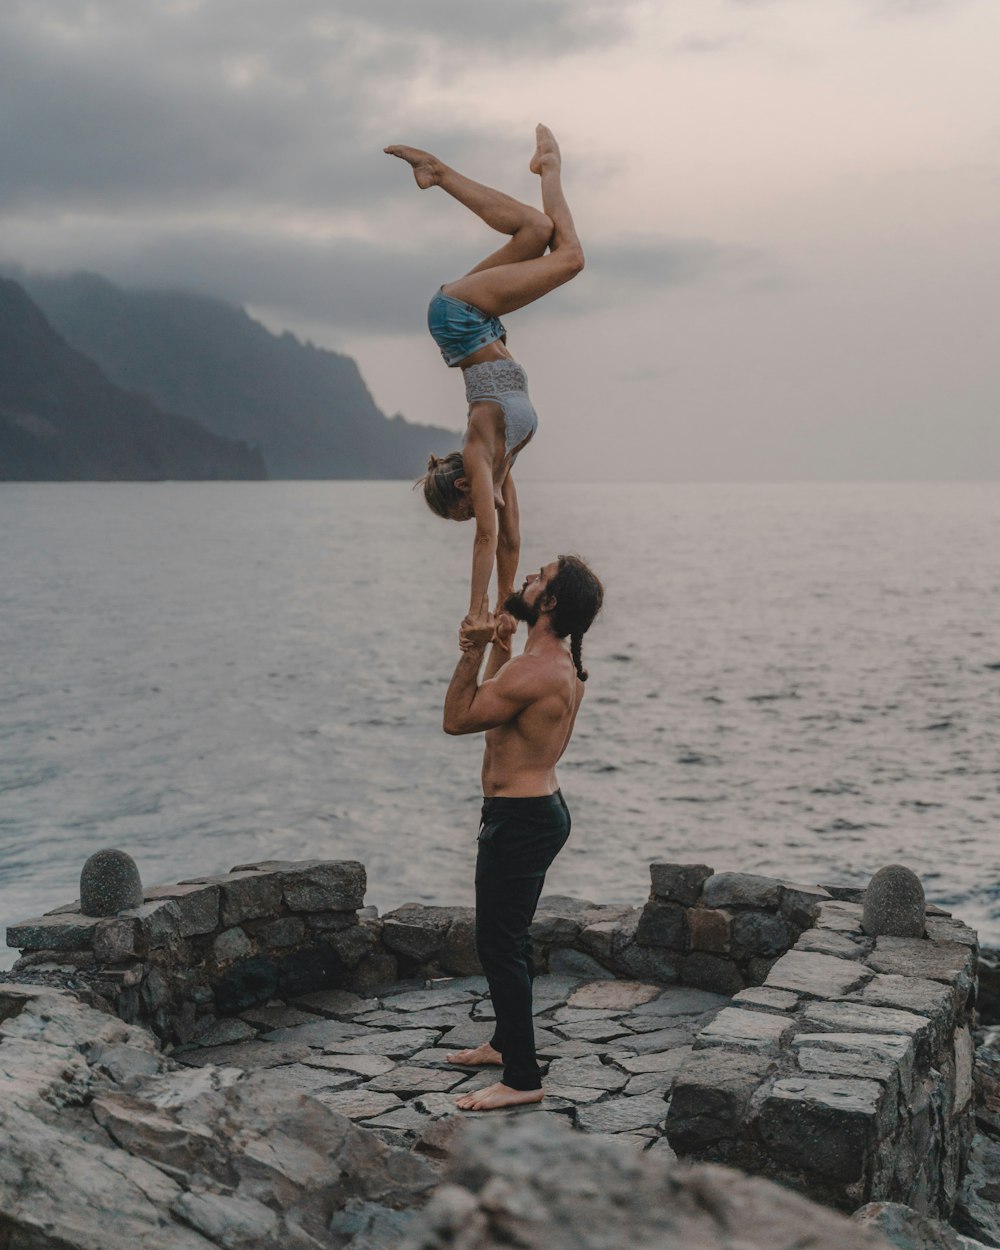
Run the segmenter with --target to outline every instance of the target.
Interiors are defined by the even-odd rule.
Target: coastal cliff
[[[0,278],[0,480],[51,481],[96,480],[102,481],[131,480],[135,481],[228,479],[259,480],[267,476],[260,454],[244,443],[210,432],[196,421],[164,411],[143,395],[131,393],[114,384],[92,360],[73,348],[53,328],[18,283]]]

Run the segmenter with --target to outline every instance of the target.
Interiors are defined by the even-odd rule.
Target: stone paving
[[[645,1149],[672,1154],[662,1131],[674,1078],[691,1051],[694,1038],[730,1000],[703,990],[612,980],[592,981],[565,975],[539,975],[534,984],[535,1038],[547,1093],[542,1103],[505,1112],[462,1113],[454,1106],[457,1096],[499,1080],[499,1068],[460,1068],[446,1062],[445,1054],[490,1040],[493,1016],[485,978],[472,976],[394,985],[369,998],[335,989],[253,1008],[217,1023],[196,1045],[176,1049],[173,1056],[180,1063],[266,1070],[269,1081],[294,1091],[309,1093],[391,1144],[415,1148],[431,1156],[442,1156],[457,1122],[472,1115],[560,1115],[585,1133],[614,1134]]]

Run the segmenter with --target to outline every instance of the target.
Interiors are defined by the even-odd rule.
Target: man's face
[[[542,602],[545,598],[549,584],[558,570],[558,560],[541,567],[537,572],[528,575],[520,591],[513,593],[505,602],[504,609],[517,619],[526,622],[531,628],[540,617]]]

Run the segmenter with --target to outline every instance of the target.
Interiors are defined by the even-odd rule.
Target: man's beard
[[[525,622],[530,628],[536,624],[540,615],[540,607],[536,604],[528,604],[524,598],[523,591],[517,591],[508,596],[503,605],[503,610],[513,616],[516,620]]]

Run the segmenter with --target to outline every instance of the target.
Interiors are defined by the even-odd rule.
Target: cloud
[[[448,75],[468,68],[470,57],[533,63],[625,37],[627,6],[604,0],[510,0],[490,18],[468,0],[376,0],[151,0],[124,5],[118,0],[35,0],[3,6],[0,18],[0,213],[34,213],[41,209],[195,213],[248,202],[287,209],[348,210],[401,195],[398,171],[386,169],[380,145],[401,136],[384,134],[385,118],[398,116],[410,93],[428,75],[446,83]],[[420,127],[423,144],[442,143],[457,162],[486,142],[504,147],[488,128],[456,120]]]

